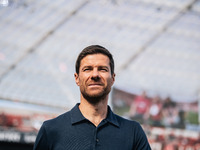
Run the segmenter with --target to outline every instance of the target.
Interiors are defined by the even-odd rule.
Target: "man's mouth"
[[[94,84],[89,84],[90,87],[102,86],[102,84],[100,83],[92,83]]]

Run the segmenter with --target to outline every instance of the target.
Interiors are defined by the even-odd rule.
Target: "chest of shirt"
[[[52,139],[51,144],[52,142],[51,148],[49,149],[54,150],[102,150],[131,150],[133,146],[133,139],[127,134],[130,134],[129,130],[121,132],[123,131],[118,128],[118,127],[111,125],[108,123],[102,126],[98,127],[96,127],[90,123],[80,123],[82,124],[78,124],[72,125],[69,129],[69,127],[59,131],[60,133],[57,132]]]

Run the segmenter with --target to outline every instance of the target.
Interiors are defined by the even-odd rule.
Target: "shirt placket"
[[[94,129],[94,133],[93,144],[93,150],[96,150],[96,145],[97,145],[99,141],[98,136],[98,127]]]
[[[99,126],[94,129],[94,137],[93,142],[94,140],[93,144],[94,142],[93,146],[93,150],[96,150],[98,145],[100,141],[98,134],[98,133],[101,127],[102,129],[103,127],[107,122],[108,121],[104,120],[99,124]]]

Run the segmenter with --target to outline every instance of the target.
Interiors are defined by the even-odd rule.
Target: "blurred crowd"
[[[140,95],[135,97],[130,107],[129,115],[130,119],[135,120],[143,124],[149,124],[149,125],[161,127],[161,126],[166,127],[185,128],[185,112],[181,108],[177,106],[176,102],[174,102],[168,97],[164,100],[160,100],[162,99],[158,96],[156,96],[151,99],[147,97],[146,92],[144,92]]]
[[[43,114],[37,113],[39,114],[28,114],[24,113],[24,115],[20,114],[12,114],[1,112],[0,115],[0,125],[1,129],[5,129],[6,130],[11,129],[15,129],[22,132],[37,132],[41,126],[44,120],[50,119],[56,117],[53,115]]]

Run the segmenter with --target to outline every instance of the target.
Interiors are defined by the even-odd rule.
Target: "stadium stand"
[[[199,15],[198,11],[199,5],[199,1],[185,0],[187,1],[153,1],[149,0],[137,1],[101,1],[103,2],[79,0],[75,2],[71,1],[59,1],[55,2],[43,1],[22,1],[18,2],[13,0],[8,7],[1,7],[0,13],[1,17],[1,36],[0,41],[1,53],[1,70],[0,95],[2,99],[17,100],[24,102],[54,106],[55,107],[67,107],[71,108],[78,98],[76,85],[73,82],[74,62],[78,53],[84,46],[95,43],[104,45],[110,49],[114,54],[117,66],[116,70],[119,74],[116,86],[120,88],[126,87],[126,89],[138,88],[163,94],[172,96],[177,99],[196,99],[199,86],[199,72],[197,60],[199,59]],[[124,84],[128,70],[133,76],[128,80],[129,84]],[[191,87],[179,89],[180,83],[182,87]]]
[[[8,105],[5,101],[14,106],[16,102],[30,108],[41,106],[41,110],[48,107],[48,113],[52,108],[56,108],[55,114],[68,110],[76,103],[79,102],[79,92],[74,80],[74,63],[79,52],[86,46],[92,44],[99,44],[108,48],[113,54],[115,59],[117,78],[114,87],[127,92],[137,94],[144,90],[151,96],[158,95],[162,97],[170,96],[175,101],[180,102],[196,102],[200,97],[200,25],[200,0],[170,0],[166,1],[158,0],[104,0],[100,1],[94,0],[59,0],[55,1],[41,0],[0,0],[0,104],[0,114]]]

